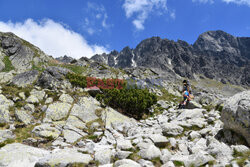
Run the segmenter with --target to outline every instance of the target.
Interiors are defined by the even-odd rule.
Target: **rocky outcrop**
[[[235,132],[241,135],[245,138],[248,143],[249,146],[250,144],[250,91],[245,91],[240,93],[239,93],[231,97],[226,101],[223,109],[221,115],[221,120],[222,120],[224,124],[224,128],[227,129],[233,130]]]
[[[32,70],[30,71],[26,71],[28,72],[21,73],[13,77],[12,82],[15,85],[19,87],[25,87],[32,84],[32,83],[38,79],[39,72],[36,70]]]
[[[12,66],[17,70],[23,72],[27,70],[32,68],[33,65],[38,66],[36,65],[42,64],[46,64],[51,58],[45,54],[38,48],[26,41],[18,37],[12,33],[0,33],[0,39],[1,47],[3,50],[3,52],[8,58],[11,62]]]

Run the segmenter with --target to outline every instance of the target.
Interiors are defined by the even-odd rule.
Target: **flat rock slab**
[[[17,167],[15,166],[22,167],[34,167],[36,162],[41,158],[49,154],[49,151],[38,148],[33,147],[25,145],[18,143],[12,143],[14,144],[9,144],[5,146],[0,149],[0,166],[3,167]]]
[[[39,72],[36,70],[30,70],[32,71],[28,71],[23,73],[17,74],[17,75],[13,77],[12,82],[15,85],[19,87],[25,87],[32,84],[32,83],[38,79]]]
[[[48,155],[44,158],[39,160],[39,162],[37,162],[35,166],[65,166],[65,167],[71,164],[76,163],[83,164],[87,165],[93,158],[88,154],[83,154],[79,152],[75,149],[58,149],[60,150],[54,149],[51,154]]]
[[[49,105],[46,111],[46,115],[43,121],[45,122],[54,121],[58,121],[63,119],[67,117],[69,110],[70,112],[71,105],[67,103],[57,102],[54,103]]]

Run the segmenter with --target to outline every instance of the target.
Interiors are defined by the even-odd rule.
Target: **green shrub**
[[[83,88],[87,87],[87,82],[86,77],[78,74],[71,73],[67,73],[66,77],[73,86],[79,86]]]
[[[158,101],[156,95],[149,92],[148,89],[128,89],[124,88],[122,89],[103,89],[103,94],[97,94],[96,98],[102,103],[106,105],[110,106],[127,115],[130,116],[134,117],[136,119],[141,119],[143,115],[143,114],[147,114],[149,113],[148,108],[149,108]]]

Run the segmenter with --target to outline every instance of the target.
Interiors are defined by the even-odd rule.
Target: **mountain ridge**
[[[250,37],[235,37],[227,33],[220,30],[216,31],[208,31],[201,34],[193,45],[181,40],[175,41],[167,39],[162,39],[159,37],[154,37],[143,40],[133,49],[126,47],[121,51],[113,51],[108,54],[94,55],[91,59],[108,65],[112,67],[128,68],[140,66],[145,67],[151,67],[158,68],[164,71],[168,71],[171,70],[183,77],[193,78],[197,75],[203,75],[208,78],[217,80],[223,83],[229,83],[250,86],[250,76],[249,72],[250,66]]]

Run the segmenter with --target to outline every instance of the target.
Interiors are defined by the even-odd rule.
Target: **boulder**
[[[164,136],[175,136],[180,135],[183,131],[184,129],[180,126],[177,125],[173,123],[165,123],[163,124],[162,125],[162,131]]]
[[[67,103],[72,104],[74,100],[70,95],[66,94],[62,94],[59,98],[60,101],[63,102]]]
[[[13,73],[14,75],[14,71],[13,70],[9,72],[0,72],[0,83],[7,83],[11,81],[14,76]]]
[[[192,109],[199,108],[203,108],[201,107],[203,106],[198,103],[192,100],[191,100],[186,107],[186,109]]]
[[[153,134],[149,136],[149,137],[157,147],[165,147],[168,143],[168,141],[166,137],[159,134]]]
[[[36,162],[41,158],[49,154],[49,151],[38,148],[33,147],[25,145],[18,143],[12,143],[14,144],[9,144],[5,146],[0,149],[0,166],[7,167],[7,166],[12,167],[18,166],[23,167],[34,167]]]
[[[55,166],[66,167],[72,165],[73,163],[78,164],[87,165],[93,158],[88,154],[83,154],[77,151],[77,149],[56,149],[52,151],[52,153],[39,160],[35,165],[35,167],[45,167],[49,166],[50,167]]]
[[[47,109],[46,112],[46,113],[45,117],[43,121],[45,122],[54,121],[58,121],[63,119],[67,117],[68,114],[71,107],[71,105],[67,103],[57,102],[50,104]]]
[[[144,159],[152,160],[153,159],[158,157],[162,157],[160,156],[162,155],[160,149],[153,145],[150,145],[148,148],[140,150],[138,153],[138,155],[142,157]]]
[[[25,87],[32,84],[33,82],[37,80],[39,73],[37,70],[33,70],[25,72],[24,72],[16,75],[16,76],[13,77],[12,82],[15,85],[19,87]]]
[[[237,94],[227,99],[224,105],[224,107],[221,114],[221,119],[224,124],[224,128],[227,129],[231,130],[239,134],[245,138],[249,146],[250,144],[250,92],[249,90]]]
[[[27,125],[30,124],[33,118],[32,115],[27,112],[28,111],[22,110],[16,110],[15,113],[16,119],[22,122]]]
[[[141,167],[141,165],[134,161],[129,159],[122,159],[124,160],[119,160],[114,163],[114,167]]]
[[[94,157],[95,161],[97,161],[101,164],[99,165],[109,164],[111,161],[112,152],[111,150],[107,148],[108,149],[99,149],[99,150],[95,152]]]
[[[68,69],[60,67],[56,67],[52,66],[47,68],[43,72],[39,78],[37,82],[38,85],[44,88],[53,89],[60,88],[58,87],[68,86],[70,85],[64,78],[68,72],[73,72]]]
[[[10,100],[8,100],[5,96],[0,94],[0,123],[8,123],[10,120],[9,111],[9,107],[14,105],[14,102]]]
[[[33,128],[35,129],[32,130],[32,134],[33,133],[37,136],[47,138],[51,138],[56,139],[61,133],[62,132],[58,129],[54,127],[49,124],[41,124],[43,125],[39,125]]]

